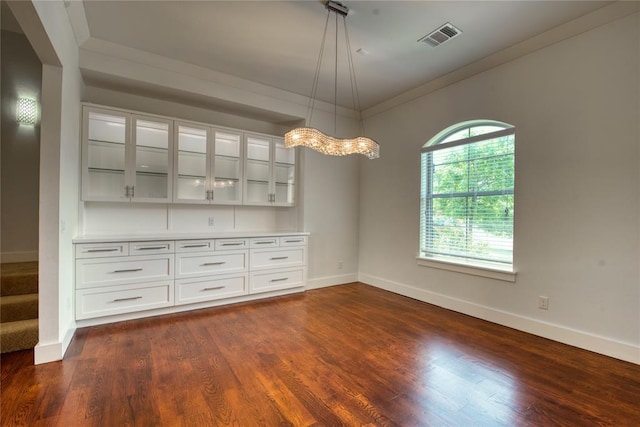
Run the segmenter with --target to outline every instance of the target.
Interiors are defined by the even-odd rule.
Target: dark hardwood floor
[[[78,330],[63,361],[33,367],[31,350],[1,355],[1,425],[56,426],[207,426],[220,425],[413,426],[573,426],[640,426],[640,366],[585,351],[462,315],[358,283],[310,291],[299,295],[82,329]]]

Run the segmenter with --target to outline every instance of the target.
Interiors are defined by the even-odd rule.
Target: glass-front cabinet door
[[[293,206],[295,202],[296,156],[295,149],[285,148],[283,139],[253,134],[245,134],[246,159],[244,204],[272,206]]]
[[[213,176],[212,188],[213,192],[213,203],[218,204],[232,204],[237,205],[242,203],[242,178],[243,174],[242,149],[242,133],[229,130],[213,128],[214,156],[212,176]]]
[[[133,115],[133,141],[135,164],[132,175],[130,194],[132,201],[170,201],[172,185],[170,174],[173,159],[172,150],[172,121],[150,117]]]
[[[85,108],[83,112],[83,177],[82,186],[83,200],[127,201],[130,197],[128,172],[126,167],[127,159],[127,154],[130,138],[130,114],[107,110]]]
[[[83,146],[82,159],[83,165],[82,198],[86,201],[165,202],[170,200],[172,187],[169,178],[172,165],[172,121],[152,116],[139,116],[121,111],[85,106],[83,110]]]
[[[255,135],[245,134],[246,146],[245,194],[244,201],[245,204],[259,205],[267,205],[271,204],[272,198],[271,180],[272,172],[272,145],[271,138]]]
[[[281,206],[293,206],[295,202],[296,157],[296,152],[294,148],[285,148],[283,139],[274,139],[275,154],[274,173],[274,191],[273,204]]]
[[[210,153],[211,127],[175,122],[175,143],[176,147],[175,168],[174,201],[194,203],[210,203],[212,195],[209,183],[211,166]]]

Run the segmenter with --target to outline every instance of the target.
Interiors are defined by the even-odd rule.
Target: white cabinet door
[[[275,161],[274,162],[273,192],[272,203],[277,206],[292,206],[295,204],[296,180],[296,152],[294,148],[286,148],[284,145],[284,140],[279,138],[274,138]]]
[[[181,253],[176,256],[176,278],[185,278],[228,273],[245,272],[248,268],[248,251],[222,251],[219,252]]]
[[[175,304],[178,305],[215,300],[234,297],[248,294],[248,276],[246,272],[242,274],[213,276],[176,280],[175,289]]]
[[[174,162],[175,166],[174,183],[174,201],[179,202],[209,204],[212,198],[211,187],[211,128],[194,124],[175,122],[175,139]]]
[[[241,132],[222,129],[213,128],[213,141],[214,149],[212,190],[213,192],[213,204],[231,204],[238,205],[242,203],[243,183],[242,179],[243,175],[243,147],[242,140],[243,136]]]
[[[250,294],[259,293],[304,286],[304,268],[299,268],[297,269],[271,270],[260,272],[252,272],[250,276]]]
[[[172,121],[152,117],[132,115],[133,130],[132,153],[132,169],[130,181],[131,186],[130,195],[133,202],[166,202],[171,199],[172,187],[171,173],[173,160],[172,148],[173,142]]]
[[[264,136],[249,134],[245,134],[245,150],[246,154],[245,165],[245,191],[244,204],[249,205],[270,205],[272,198],[272,181],[273,155],[272,142],[271,138]]]
[[[82,161],[83,170],[82,185],[82,192],[83,200],[102,201],[129,201],[130,197],[129,192],[130,187],[127,166],[130,141],[131,116],[127,113],[111,110],[88,107],[83,108],[83,138]]]
[[[244,204],[251,205],[280,206],[291,206],[295,205],[296,159],[296,149],[285,148],[283,139],[269,136],[254,134],[245,134],[245,149],[246,153],[245,174],[245,191]]]

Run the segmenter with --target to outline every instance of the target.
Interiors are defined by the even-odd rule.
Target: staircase
[[[4,353],[34,348],[38,341],[39,336],[38,329],[38,262],[24,262],[2,264],[0,270],[0,352]]]

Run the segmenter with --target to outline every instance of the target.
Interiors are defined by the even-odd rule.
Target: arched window
[[[515,128],[509,124],[493,121],[479,120],[460,123],[443,130],[422,147],[421,153],[420,258],[456,263],[513,272],[513,247]]]

